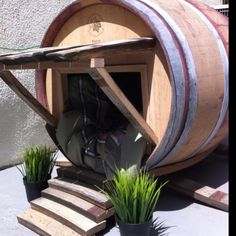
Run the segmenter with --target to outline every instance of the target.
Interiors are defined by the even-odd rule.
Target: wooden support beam
[[[5,83],[29,106],[32,109],[44,120],[49,124],[54,127],[56,127],[57,123],[57,119],[52,115],[39,103],[37,99],[35,99],[29,91],[20,83],[10,71],[6,71],[4,72],[0,72],[0,76]]]
[[[204,203],[222,210],[227,211],[228,211],[228,194],[213,188],[201,184],[193,180],[181,177],[176,177],[176,176],[172,178],[168,184],[168,188],[169,187],[177,191],[193,198]]]
[[[16,70],[20,70],[37,69],[35,70],[43,69],[41,70],[50,68],[55,69],[70,69],[83,70],[89,67],[89,61],[83,60],[83,62],[79,60],[80,61],[67,61],[57,62],[50,60],[47,61],[33,62],[28,62],[12,64],[6,64],[0,63],[0,71]]]
[[[144,119],[128,99],[121,90],[104,67],[104,59],[100,58],[95,58],[91,59],[91,67],[89,70],[89,74],[108,97],[113,103],[122,113],[146,139],[155,144],[159,143],[158,142],[158,139],[153,131]]]
[[[154,47],[156,42],[154,38],[144,37],[142,38],[136,38],[132,39],[118,40],[107,42],[103,42],[75,48],[57,51],[51,53],[51,52],[46,54],[47,56],[57,60],[77,60],[82,58],[101,57],[107,54],[113,54],[136,53],[142,51],[153,50]]]

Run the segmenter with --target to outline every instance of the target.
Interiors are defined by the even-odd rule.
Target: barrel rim
[[[220,114],[215,126],[206,138],[207,139],[203,140],[201,144],[190,154],[183,159],[183,160],[187,160],[187,159],[192,157],[198,153],[201,153],[204,149],[214,138],[217,134],[220,129],[223,125],[225,121],[227,115],[228,107],[228,61],[227,52],[224,44],[222,40],[222,39],[210,20],[203,14],[199,8],[197,8],[191,3],[181,0],[180,1],[196,13],[201,19],[204,24],[208,27],[209,31],[211,31],[215,38],[220,54],[220,55],[224,70],[224,95],[223,100],[221,104],[221,107]],[[176,145],[166,157],[155,166],[158,166],[165,165],[166,162],[171,159],[177,149],[184,143],[184,139],[180,139]]]

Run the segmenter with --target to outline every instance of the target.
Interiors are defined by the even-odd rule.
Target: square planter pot
[[[25,185],[26,194],[28,202],[29,202],[37,198],[41,197],[41,191],[47,188],[48,188],[48,179],[44,181],[36,182],[27,182],[23,177],[24,187]]]
[[[149,236],[151,232],[152,222],[152,216],[151,219],[149,221],[141,224],[131,224],[122,222],[118,217],[116,217],[116,221],[119,227],[121,236]]]

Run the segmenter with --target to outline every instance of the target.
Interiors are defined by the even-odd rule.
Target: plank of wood
[[[170,181],[167,186],[179,192],[191,197],[204,203],[222,210],[227,211],[228,211],[228,194],[213,188],[201,184],[195,181],[182,177],[172,177]]]
[[[63,50],[59,52],[48,53],[47,56],[50,56],[51,58],[63,60],[77,60],[85,57],[88,58],[94,56],[102,56],[106,54],[113,53],[123,54],[124,53],[135,53],[140,50],[145,51],[149,49],[153,49],[155,45],[155,38],[143,37],[142,38],[138,38],[121,40],[116,40],[114,41],[97,43],[77,48]]]
[[[101,186],[106,179],[105,175],[100,174],[88,169],[80,167],[70,166],[71,167],[61,168],[61,172],[58,176],[68,178],[74,179],[85,182],[89,184]],[[57,171],[60,171],[60,170],[57,169]]]
[[[101,187],[103,181],[100,181],[98,177],[98,179],[96,179],[96,173],[91,173],[91,176],[88,175],[83,173],[83,169],[81,172],[78,167],[69,167],[67,168],[63,168],[62,172],[61,173],[62,181],[63,179],[64,178],[73,179],[77,181],[83,183],[81,182],[91,185],[95,185]]]
[[[70,61],[56,62],[52,60],[48,60],[50,61],[31,62],[26,62],[18,63],[14,62],[14,64],[6,64],[0,63],[0,71],[14,70],[18,70],[37,69],[37,70],[42,69],[52,68],[55,69],[69,69],[73,68],[79,70],[87,68],[89,65],[89,63],[80,61]]]
[[[51,188],[47,188],[41,192],[41,196],[57,202],[74,210],[94,221],[98,223],[113,215],[114,213],[114,209],[112,208],[105,210],[93,204],[78,197],[56,189]]]
[[[146,139],[155,144],[158,144],[158,139],[153,131],[144,119],[136,109],[131,103],[118,86],[104,67],[96,67],[89,69],[89,74],[108,97],[113,103],[122,113]],[[101,61],[101,59],[93,58],[91,61],[91,65],[95,65],[99,64],[99,66],[102,66]]]
[[[96,205],[104,209],[107,209],[111,207],[112,205],[111,201],[103,194],[102,193],[92,189],[82,186],[78,184],[69,183],[58,179],[52,179],[48,181],[49,186],[53,188],[72,194],[79,197]]]
[[[64,107],[64,103],[66,99],[65,94],[66,87],[65,82],[66,80],[67,82],[67,75],[63,74],[62,74],[57,70],[52,70],[53,85],[52,86],[50,95],[48,92],[47,97],[49,97],[52,99],[51,104],[52,110],[51,108],[51,113],[56,117],[59,119],[60,116],[63,111]]]
[[[73,165],[68,159],[64,157],[65,158],[56,159],[55,164],[55,166],[62,167],[69,167],[73,166]]]
[[[111,53],[116,53],[120,54],[129,53],[137,53],[137,51],[146,51],[152,49],[155,45],[155,38],[144,37],[142,38],[138,38],[122,40],[117,40],[108,42],[104,42],[92,44],[78,45],[65,47],[55,47],[41,48],[33,49],[29,51],[24,51],[13,54],[0,55],[0,61],[4,64],[14,64],[34,62],[37,63],[37,62],[53,60],[54,61],[60,61],[77,60],[83,58],[89,58],[92,56],[100,56]]]
[[[29,106],[32,109],[44,120],[49,124],[55,127],[57,125],[57,121],[55,117],[48,112],[31,94],[15,77],[10,71],[6,71],[4,72],[0,72],[0,76],[5,83]]]
[[[17,219],[19,223],[30,229],[36,233],[42,236],[51,236],[49,235],[58,236],[69,236],[67,235],[74,236],[78,236],[82,235],[78,233],[69,227],[42,213],[32,209],[28,209],[28,210],[21,214],[17,216]]]
[[[64,224],[72,229],[78,233],[82,235],[92,235],[100,231],[105,228],[106,224],[106,222],[104,221],[97,223],[93,221],[73,210],[63,205],[42,197],[35,200],[31,201],[31,205],[32,209],[36,210],[47,215]]]
[[[45,55],[50,52],[58,52],[62,50],[64,50],[76,48],[84,46],[86,46],[89,44],[81,44],[81,45],[63,46],[48,47],[40,48],[30,49],[14,52],[4,54],[0,54],[0,61],[8,60],[9,61],[16,60],[22,57],[23,56],[27,58],[28,57],[37,56],[41,56]]]

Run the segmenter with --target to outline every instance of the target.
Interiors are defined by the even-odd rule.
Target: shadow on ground
[[[164,176],[164,178],[173,178],[176,176],[180,176],[185,178],[190,179],[204,185],[204,186],[208,186],[216,189],[228,183],[228,177],[229,172],[228,168],[229,166],[229,162],[228,158],[216,154],[212,154],[201,162],[185,170],[180,171],[175,173],[168,176]],[[187,207],[194,202],[199,203],[205,206],[205,204],[190,197],[185,196],[171,189],[167,188],[163,188],[158,203],[156,210],[159,211],[170,211],[179,210]],[[159,179],[162,181],[162,178]]]

